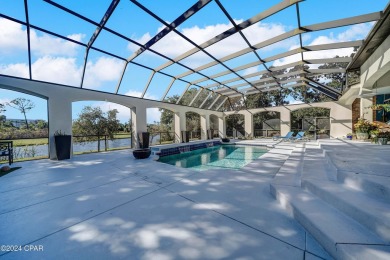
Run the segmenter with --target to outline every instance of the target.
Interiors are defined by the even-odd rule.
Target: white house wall
[[[332,138],[335,138],[344,136],[348,133],[352,132],[352,112],[351,105],[342,105],[336,102],[318,102],[320,103],[304,104],[299,104],[282,106],[252,109],[240,111],[233,111],[225,112],[226,115],[239,114],[243,114],[245,117],[245,119],[249,118],[249,114],[254,114],[262,112],[271,111],[275,111],[280,113],[281,125],[281,135],[287,134],[291,129],[291,112],[298,109],[304,108],[317,107],[326,108],[330,109],[330,118],[331,126],[330,133]],[[252,123],[245,122],[245,126],[249,128],[244,131],[252,133],[253,129],[253,117],[252,118]],[[250,130],[249,127],[252,127]]]
[[[185,112],[197,112],[200,116],[208,119],[210,115],[214,115],[223,120],[224,114],[220,112],[172,104],[126,96],[118,95],[102,92],[42,82],[4,76],[0,76],[0,88],[21,92],[46,98],[48,102],[49,134],[49,156],[52,160],[56,158],[54,146],[54,132],[58,130],[70,134],[72,131],[72,103],[79,101],[103,101],[110,102],[122,105],[131,109],[133,126],[136,133],[145,132],[147,128],[146,119],[146,110],[149,108],[162,108],[167,109],[175,113],[179,113],[184,116],[175,116],[175,124],[179,126],[175,131],[178,142],[182,142],[180,132],[185,129]],[[205,122],[201,131],[206,132],[208,124]],[[133,140],[133,145],[138,143],[135,134]]]

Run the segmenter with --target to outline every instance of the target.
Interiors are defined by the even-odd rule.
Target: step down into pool
[[[390,259],[390,178],[385,176],[370,176],[366,174],[357,174],[338,169],[329,157],[325,143],[313,142],[297,145],[292,153],[276,175],[270,187],[270,192],[319,243],[334,259]],[[345,145],[340,141],[332,140],[332,145]]]

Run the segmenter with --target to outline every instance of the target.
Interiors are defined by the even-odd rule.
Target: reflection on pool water
[[[197,170],[203,170],[223,168],[235,169],[239,169],[267,152],[266,148],[250,146],[226,145],[221,145],[192,151],[179,154],[160,157],[159,161],[165,163],[185,168],[189,168]]]

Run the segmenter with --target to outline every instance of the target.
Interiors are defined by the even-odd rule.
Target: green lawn
[[[48,138],[41,138],[37,139],[18,139],[12,140],[13,142],[13,146],[18,146],[35,145],[41,145],[48,144]]]
[[[42,145],[48,144],[48,138],[40,138],[36,139],[18,139],[12,140],[15,147],[17,146]],[[121,134],[115,134],[114,137],[116,139],[123,139],[130,138],[132,134],[128,133],[123,134],[119,133]]]

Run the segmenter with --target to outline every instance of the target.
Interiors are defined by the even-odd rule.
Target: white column
[[[132,132],[132,144],[133,148],[139,148],[138,135],[138,133],[147,132],[147,123],[146,118],[147,120],[146,113],[146,108],[144,107],[136,106],[138,107],[131,108],[131,112]]]
[[[284,109],[280,111],[281,129],[281,136],[285,136],[287,133],[291,131],[291,111],[285,108]]]
[[[176,143],[180,143],[184,141],[183,139],[182,141],[182,131],[186,131],[186,116],[185,112],[178,112],[174,113],[174,125],[175,137],[175,141]]]
[[[226,136],[226,122],[225,117],[218,117],[218,125],[219,137],[221,138],[225,138]]]
[[[360,118],[364,118],[371,122],[373,121],[373,112],[371,108],[370,107],[373,103],[373,102],[372,98],[361,98],[360,101]]]
[[[49,159],[57,159],[56,151],[55,147],[54,134],[57,130],[68,135],[72,135],[72,101],[69,100],[63,97],[57,96],[59,97],[52,97],[48,99],[48,112],[49,134]],[[71,152],[71,156],[72,158],[73,147],[73,143],[72,141]]]
[[[334,102],[330,108],[330,132],[331,138],[339,138],[345,136],[349,133],[352,133],[352,107],[350,104],[349,106],[339,105],[335,103]],[[372,115],[372,111],[371,114]],[[372,120],[372,116],[371,117]]]
[[[245,118],[245,126],[244,124],[245,132],[245,136],[250,138],[253,137],[253,114],[252,114],[248,112],[244,114]]]
[[[200,115],[201,132],[201,139],[203,140],[207,140],[207,130],[211,129],[210,128],[210,120],[209,115]]]

